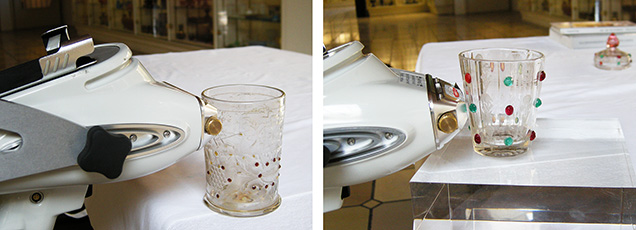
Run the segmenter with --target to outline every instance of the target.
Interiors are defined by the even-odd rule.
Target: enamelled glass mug
[[[218,110],[218,118],[223,125],[222,130],[205,145],[206,176],[207,184],[204,202],[213,210],[230,216],[253,216],[262,215],[273,211],[280,206],[281,199],[278,193],[278,185],[281,156],[283,124],[285,105],[285,94],[282,90],[268,86],[256,85],[223,85],[206,89],[202,93],[203,99]]]
[[[543,103],[539,97],[542,82],[546,76],[544,70],[544,55],[540,52],[527,49],[501,48],[484,48],[464,51],[459,54],[460,67],[464,85],[466,102],[469,118],[469,128],[471,132],[474,149],[477,153],[487,156],[513,156],[526,152],[530,143],[536,136],[534,130],[537,108]]]

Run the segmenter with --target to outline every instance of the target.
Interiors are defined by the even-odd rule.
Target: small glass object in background
[[[218,111],[218,118],[223,125],[219,134],[214,136],[205,146],[206,177],[207,185],[204,200],[208,207],[215,211],[232,216],[254,216],[266,214],[277,209],[282,201],[278,193],[279,172],[281,158],[285,95],[282,90],[271,87],[258,85],[223,85],[209,88],[203,91],[202,96],[205,102],[215,107]]]
[[[595,53],[594,58],[594,65],[598,68],[606,70],[621,70],[630,67],[632,61],[631,54],[625,52],[618,49],[619,41],[616,35],[613,33],[608,37],[607,44],[607,49]]]
[[[463,51],[459,54],[460,66],[464,82],[465,96],[469,120],[469,128],[473,137],[473,147],[476,152],[485,156],[513,156],[526,152],[530,143],[537,136],[533,130],[536,120],[536,110],[542,103],[539,94],[542,82],[546,76],[543,70],[544,64],[544,55],[536,51],[525,49],[486,48]]]

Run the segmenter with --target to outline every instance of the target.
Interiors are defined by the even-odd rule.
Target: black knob
[[[103,127],[95,126],[90,128],[87,134],[87,139],[85,147],[80,153],[77,160],[79,165],[84,171],[100,173],[110,179],[115,179],[121,175],[123,168],[123,164],[132,147],[132,144],[129,138],[121,134],[112,135],[102,128]]]

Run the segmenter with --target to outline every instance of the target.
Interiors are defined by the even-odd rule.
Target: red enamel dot
[[[540,81],[543,81],[546,77],[546,75],[544,71],[540,71],[538,74],[538,77]],[[602,66],[602,63],[601,64]]]
[[[221,166],[221,169],[224,170],[226,168],[223,166]]]
[[[269,166],[269,162],[266,162],[266,166]]]
[[[470,84],[472,79],[471,80],[471,75],[468,73],[466,73],[465,76],[465,81]]]
[[[259,163],[257,161],[255,164],[255,167],[258,167],[259,165]]]
[[[273,162],[276,162],[276,158],[273,158]]]
[[[258,177],[261,178],[262,176],[262,174],[259,174]]]
[[[274,184],[276,183],[272,182],[272,186],[276,185]]]
[[[474,140],[476,144],[480,144],[481,142],[481,138],[479,134],[475,134],[474,139]]]
[[[453,94],[455,97],[459,97],[460,96],[459,93],[456,88],[453,88]]]
[[[621,59],[621,56],[619,55],[616,57],[619,59]]]
[[[216,198],[219,198],[220,197],[219,194],[216,194]]]
[[[510,116],[511,115],[513,114],[514,110],[514,109],[512,105],[507,105],[509,106],[506,106],[505,110],[506,114]]]
[[[232,179],[230,178],[227,179],[228,182],[232,182]]]
[[[533,131],[531,131],[530,136],[530,141],[533,141],[536,137],[536,133]]]
[[[603,62],[601,61],[598,63],[601,65],[603,65]]]
[[[270,186],[267,185],[265,185],[265,189],[266,189]]]

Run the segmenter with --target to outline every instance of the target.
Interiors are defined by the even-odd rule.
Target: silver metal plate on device
[[[406,134],[396,129],[385,127],[346,127],[342,128],[325,129],[323,136],[323,145],[328,148],[331,153],[330,158],[325,167],[349,163],[371,158],[381,155],[397,147],[406,140]]]
[[[453,85],[429,74],[424,74],[413,72],[392,68],[391,70],[398,75],[399,82],[410,85],[416,86],[427,90],[429,107],[431,112],[432,128],[438,150],[455,135],[457,130],[462,128],[465,123],[465,118],[457,118],[458,114],[456,110],[463,102],[463,93],[457,84]],[[454,120],[453,126],[443,126],[447,129],[443,129],[440,123],[446,123]],[[445,118],[452,118],[450,119],[443,119]],[[460,120],[462,122],[456,122]]]
[[[93,53],[94,49],[94,44],[92,38],[89,36],[84,36],[71,41],[65,42],[56,53],[50,54],[39,59],[40,66],[43,76],[51,75],[58,76],[71,72],[77,69],[76,62],[80,57]]]

